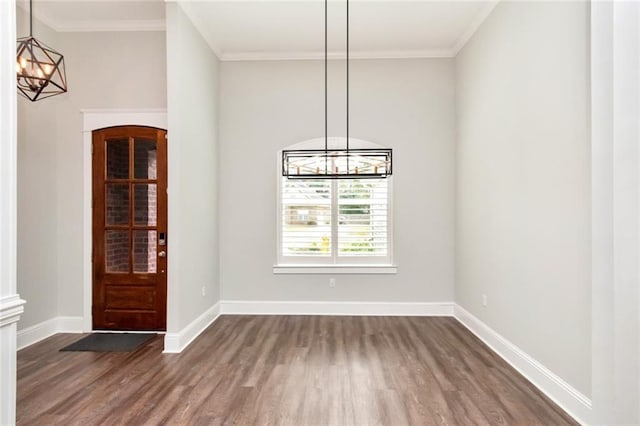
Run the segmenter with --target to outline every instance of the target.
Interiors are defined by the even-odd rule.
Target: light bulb
[[[49,64],[45,64],[44,67],[44,72],[47,76],[51,74],[53,67]]]
[[[37,68],[36,73],[38,78],[44,78],[44,76],[43,72],[41,68]]]
[[[25,69],[27,65],[27,60],[25,58],[21,57],[20,59],[19,57],[20,64],[22,69]]]

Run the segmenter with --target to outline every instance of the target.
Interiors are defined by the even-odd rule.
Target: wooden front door
[[[93,305],[93,328],[97,330],[153,330],[164,331],[166,327],[166,289],[168,241],[167,236],[167,152],[166,131],[150,127],[124,126],[93,131]]]

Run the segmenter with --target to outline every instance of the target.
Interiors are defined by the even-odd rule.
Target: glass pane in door
[[[157,233],[154,229],[153,231],[133,231],[134,241],[134,249],[133,256],[134,264],[133,273],[155,273],[157,268],[157,246],[156,237]]]
[[[106,269],[106,273],[128,273],[130,269],[129,266],[129,230],[107,230],[105,235]]]
[[[129,223],[129,184],[106,184],[105,211],[106,225],[125,225]]]
[[[155,141],[146,139],[136,138],[134,148],[134,175],[135,179],[157,179],[157,150]]]
[[[134,184],[134,221],[135,225],[140,225],[153,226],[157,225],[157,184]]]
[[[107,162],[106,173],[107,179],[129,179],[129,140],[128,139],[122,139],[106,140],[106,164]]]

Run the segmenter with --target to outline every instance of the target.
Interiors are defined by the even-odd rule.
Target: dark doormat
[[[84,351],[107,352],[132,352],[155,337],[156,333],[93,333],[59,350],[61,351]]]

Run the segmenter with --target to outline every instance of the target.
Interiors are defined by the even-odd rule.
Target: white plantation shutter
[[[281,189],[281,245],[282,255],[288,257],[332,257],[332,252],[332,185],[330,180],[293,180],[282,178]]]
[[[391,260],[389,196],[389,179],[293,179],[281,178],[280,183],[279,251],[278,256],[278,264],[316,264],[321,265],[344,264],[389,264]]]
[[[338,181],[338,256],[387,256],[388,250],[388,184],[386,179],[346,179]]]

